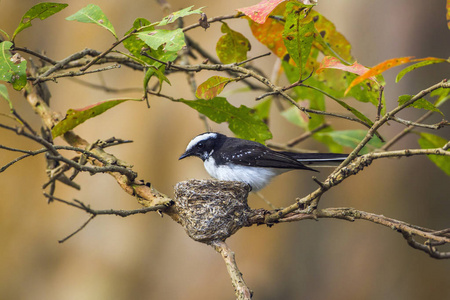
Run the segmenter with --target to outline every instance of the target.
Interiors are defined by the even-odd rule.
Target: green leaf
[[[203,12],[201,11],[204,7],[191,11],[191,9],[195,6],[193,5],[191,6],[186,8],[172,13],[164,18],[163,19],[157,26],[163,26],[172,23],[178,19],[184,17],[194,14],[200,14]]]
[[[429,58],[428,60],[422,61],[418,63],[411,65],[405,68],[401,71],[398,74],[395,80],[395,82],[399,82],[405,74],[418,68],[429,65],[439,63],[445,62],[448,60],[444,59],[434,58]]]
[[[113,26],[99,6],[93,4],[89,4],[74,14],[66,18],[66,20],[71,21],[76,21],[84,23],[93,23],[98,25],[106,29],[112,33],[117,39],[117,35],[116,34]]]
[[[163,81],[167,82],[170,86],[171,84],[169,80],[164,74],[165,69],[165,65],[163,65],[158,68],[156,66],[152,65],[151,64],[148,68],[144,77],[144,83],[143,81],[144,91],[145,89],[146,91],[149,80],[155,75],[158,77],[159,81],[159,88],[161,89]]]
[[[440,113],[442,115],[444,114],[434,105],[425,99],[421,98],[417,100],[412,104],[407,107],[415,107],[413,108],[423,109]],[[412,95],[403,95],[399,97],[398,101],[399,105],[403,105],[407,102],[412,99]]]
[[[217,123],[227,122],[231,131],[235,133],[238,137],[263,143],[267,140],[273,137],[266,124],[249,108],[243,105],[238,108],[232,105],[224,98],[220,97],[217,97],[210,100],[198,99],[200,100],[188,100],[180,99],[179,101],[187,105],[208,117],[208,118]]]
[[[27,62],[17,53],[12,57],[10,50],[13,44],[8,41],[4,42],[0,43],[0,80],[5,81],[12,83],[14,89],[21,90],[25,86],[27,82],[26,69]]]
[[[240,33],[233,30],[229,27],[226,23],[222,22],[221,32],[226,33],[220,37],[216,45],[216,52],[219,59],[223,64],[227,64],[239,62],[243,61],[247,59],[247,52],[251,49],[250,43],[247,38]]]
[[[420,133],[420,137],[418,141],[419,144],[422,149],[438,148],[442,148],[449,141],[441,137],[432,134],[426,133]],[[429,159],[448,175],[450,176],[450,157],[446,156],[432,155],[427,155]]]
[[[335,25],[329,20],[321,14],[315,10],[310,10],[309,17],[313,18],[315,27],[318,33],[315,37],[316,38],[313,44],[313,47],[319,50],[326,56],[328,55],[335,56],[348,62],[354,61],[351,55],[351,45],[345,37],[337,30]]]
[[[368,131],[360,130],[346,130],[342,131],[322,132],[314,134],[320,137],[327,136],[331,138],[338,144],[344,146],[349,147],[353,149],[359,144],[366,135]],[[383,143],[378,137],[374,136],[368,143],[360,152],[360,154],[364,154],[376,149],[380,148],[383,144]]]
[[[5,86],[6,85],[0,84],[0,96],[4,98],[8,103],[11,110],[13,109],[12,103],[9,97],[8,90],[7,92],[7,87]]]
[[[13,35],[12,40],[13,42],[16,35],[23,30],[31,26],[32,26],[31,21],[37,18],[43,20],[62,10],[63,9],[68,6],[68,4],[58,3],[45,2],[35,5],[26,12],[23,16],[19,25],[16,29]]]
[[[292,105],[291,107],[281,112],[281,114],[287,121],[306,130],[308,129],[308,126],[309,120],[304,113],[301,112],[297,107],[293,106]]]
[[[450,99],[450,89],[446,88],[439,88],[430,93],[430,96],[433,97],[438,97],[434,104],[436,107],[440,107],[443,104],[448,100]]]
[[[185,45],[185,41],[184,34],[181,28],[177,28],[179,29],[171,30],[158,29],[154,30],[141,32],[137,33],[137,36],[147,45],[156,51],[160,46],[163,46],[163,50],[171,52],[176,52],[182,49]]]
[[[253,107],[253,110],[258,117],[260,119],[267,124],[268,119],[269,119],[271,105],[272,103],[272,99],[270,98],[264,99],[266,100],[261,101]]]
[[[299,68],[301,73],[302,73],[311,51],[312,44],[315,38],[315,29],[313,20],[309,17],[305,17],[305,6],[296,2],[288,2],[286,6],[287,16],[283,34],[283,41],[290,56]]]
[[[235,79],[218,76],[212,76],[204,82],[198,86],[197,90],[196,91],[196,96],[197,98],[206,99],[211,99],[215,97],[221,93],[227,84],[233,81],[235,81]]]
[[[329,152],[336,153],[342,153],[343,151],[343,146],[338,143],[332,138],[328,135],[324,134],[320,135],[318,133],[323,133],[332,132],[334,131],[332,127],[330,126],[319,131],[319,132],[313,135],[313,138],[319,142],[327,146],[329,150]]]
[[[159,68],[162,64],[148,57],[141,54],[141,50],[144,48],[148,48],[147,52],[150,56],[158,59],[165,62],[174,61],[177,57],[177,52],[166,52],[163,50],[163,46],[161,46],[156,50],[149,48],[147,44],[137,37],[137,35],[133,35],[123,41],[124,46],[138,61],[144,65],[146,63],[149,65],[153,65]],[[138,30],[141,28],[146,28],[146,30],[154,30],[154,28],[149,21],[143,18],[139,18],[134,21],[133,26],[125,35],[127,35],[134,30]]]
[[[66,114],[65,118],[56,124],[52,129],[52,136],[55,138],[63,134],[79,125],[89,119],[97,116],[117,105],[126,101],[132,100],[133,101],[141,101],[141,99],[117,99],[113,100],[108,100],[97,103],[86,107],[81,109],[69,109]]]

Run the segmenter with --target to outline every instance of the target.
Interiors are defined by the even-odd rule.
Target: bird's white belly
[[[208,159],[204,161],[205,168],[210,175],[211,176],[219,180],[232,181],[237,181],[244,182],[248,184],[252,187],[252,191],[257,191],[261,189],[270,182],[273,177],[290,170],[288,169],[266,168],[237,165],[232,164],[217,166],[213,159]]]

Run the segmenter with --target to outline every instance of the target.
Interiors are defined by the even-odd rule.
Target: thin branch
[[[30,125],[19,115],[15,109],[11,109],[11,113],[19,120],[19,122],[23,124],[26,129],[28,129],[31,134],[36,135],[36,133]]]
[[[113,50],[116,46],[120,44],[126,39],[130,37],[135,33],[139,30],[138,29],[134,29],[128,34],[123,37],[112,44],[110,48],[109,48],[99,55],[97,56],[91,61],[86,65],[84,67],[80,68],[81,73],[82,72],[86,71],[89,67],[96,63],[97,61],[105,56]]]
[[[446,234],[450,229],[446,229],[439,231],[434,231],[430,229],[416,226],[392,218],[363,211],[352,208],[341,207],[339,208],[334,208],[316,209],[311,212],[304,210],[289,213],[278,219],[278,222],[293,222],[310,219],[317,220],[321,218],[329,218],[340,219],[349,221],[364,220],[390,228],[401,233],[411,247],[428,253],[431,257],[441,259],[446,258],[450,258],[449,252],[440,252],[435,249],[434,246],[450,243],[450,236]],[[262,209],[252,211],[254,215],[250,217],[248,226],[256,224],[274,224],[272,223],[267,223],[266,215],[273,215],[278,212],[269,212]],[[419,236],[428,240],[429,245],[418,243],[411,237]]]
[[[314,134],[324,129],[329,127],[331,125],[328,123],[323,123],[323,124],[314,129],[310,131],[306,132],[300,136],[289,141],[286,144],[287,147],[292,147],[305,140],[310,137]]]
[[[436,124],[432,124],[430,125],[411,121],[402,119],[394,116],[395,117],[391,117],[390,119],[407,126],[418,127],[437,130],[442,128],[442,127],[450,125],[450,123],[446,120],[444,120]]]
[[[396,115],[396,114],[433,91],[440,88],[450,88],[450,83],[445,79],[440,82],[428,88],[421,91],[404,104],[397,107],[393,109],[389,112],[384,115],[380,120],[374,122],[374,123],[367,133],[363,139],[354,149],[349,155],[334,172],[335,173],[339,171],[339,169],[345,166],[351,162],[358,154],[361,150],[373,137],[379,128]]]
[[[96,216],[97,215],[91,215],[89,219],[84,223],[75,231],[66,237],[58,241],[58,243],[63,243],[75,235],[87,226],[91,220],[92,221]]]
[[[242,275],[237,266],[234,253],[228,246],[225,242],[221,241],[215,241],[210,244],[214,249],[217,252],[221,255],[225,263],[232,282],[232,284],[235,290],[236,298],[240,300],[247,299],[252,299],[252,292],[249,288],[245,282]]]
[[[251,58],[249,58],[246,60],[236,63],[237,66],[239,66],[247,63],[257,59],[271,55],[271,52],[268,52]]]
[[[65,204],[71,206],[75,207],[86,212],[95,216],[100,215],[114,215],[122,217],[126,217],[137,214],[145,214],[152,211],[164,210],[167,207],[163,205],[158,205],[150,207],[145,207],[140,209],[130,210],[116,210],[112,209],[100,210],[93,209],[89,206],[78,200],[74,199],[74,203],[51,195],[47,193],[44,193],[44,196],[48,198]]]
[[[375,120],[379,120],[381,116],[381,114],[383,107],[382,100],[383,98],[384,86],[381,85],[380,88],[378,100],[377,113]]]
[[[65,73],[61,73],[50,76],[47,76],[41,75],[36,78],[30,77],[26,79],[36,82],[54,81],[58,78],[70,77],[74,77],[81,76],[89,74],[101,72],[109,70],[116,69],[121,67],[122,66],[118,64],[114,64],[106,67],[100,68],[90,71],[78,71],[80,72],[70,71]]]
[[[34,51],[27,48],[17,47],[15,45],[14,49],[15,51],[19,51],[27,53],[32,55],[42,60],[43,61],[48,63],[52,65],[56,65],[58,62],[40,53]]]
[[[409,126],[395,136],[390,140],[385,143],[381,149],[382,150],[387,150],[391,147],[397,142],[413,130],[415,127],[414,125],[409,125]],[[427,119],[429,117],[435,112],[432,111],[428,111],[421,117],[417,119],[414,123],[420,123]]]
[[[228,19],[232,19],[239,18],[244,16],[244,14],[240,13],[229,15],[219,16],[207,19],[207,23],[212,23]],[[200,23],[196,23],[185,27],[181,30],[184,32],[191,30],[198,27],[202,27]]]
[[[77,60],[86,56],[92,53],[92,49],[85,49],[81,51],[73,54],[59,61],[51,67],[45,72],[36,78],[33,83],[35,85],[40,82],[40,77],[46,77],[55,72],[61,69],[70,62],[74,60]]]
[[[90,218],[84,223],[75,231],[71,234],[63,239],[59,240],[59,243],[63,243],[75,235],[83,229],[98,215],[114,215],[122,217],[126,217],[137,214],[145,214],[152,211],[159,211],[164,209],[168,207],[163,205],[159,205],[151,207],[145,207],[140,209],[132,210],[115,210],[111,209],[105,210],[97,210],[93,209],[89,206],[78,200],[74,199],[74,202],[68,201],[54,196],[50,194],[44,192],[44,196],[49,199],[49,202],[56,201],[79,209],[91,214]]]
[[[413,235],[407,232],[402,232],[403,237],[404,237],[408,244],[410,246],[415,249],[422,251],[430,255],[430,257],[438,259],[449,259],[450,257],[450,252],[443,252],[437,251],[437,250],[434,246],[430,245],[422,244],[413,239]],[[438,243],[442,245],[446,243]]]
[[[122,166],[109,164],[102,166],[89,166],[80,164],[59,154],[57,155],[51,155],[49,154],[47,158],[63,162],[75,169],[80,171],[89,172],[90,174],[103,173],[116,172],[126,176],[130,181],[134,181],[138,175],[134,171]]]

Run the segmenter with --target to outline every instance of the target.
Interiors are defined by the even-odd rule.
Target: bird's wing
[[[224,147],[227,147],[227,151],[219,151],[220,153],[215,158],[218,163],[227,164],[231,163],[239,165],[270,168],[291,169],[303,169],[317,171],[306,166],[302,163],[281,152],[274,151],[261,144],[254,142],[248,141],[242,144],[242,142],[236,145],[224,144]],[[226,154],[231,153],[233,154]]]

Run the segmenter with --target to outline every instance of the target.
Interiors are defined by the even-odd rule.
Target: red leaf
[[[322,72],[323,70],[328,68],[337,69],[353,73],[358,75],[362,75],[368,71],[370,70],[357,62],[355,62],[351,65],[350,66],[342,64],[340,60],[335,57],[330,56],[326,56],[321,62],[319,68],[315,71],[318,73]]]
[[[265,22],[268,16],[281,2],[286,1],[284,0],[263,0],[257,4],[249,7],[240,8],[236,10],[238,10],[246,15],[255,22],[262,24]]]

